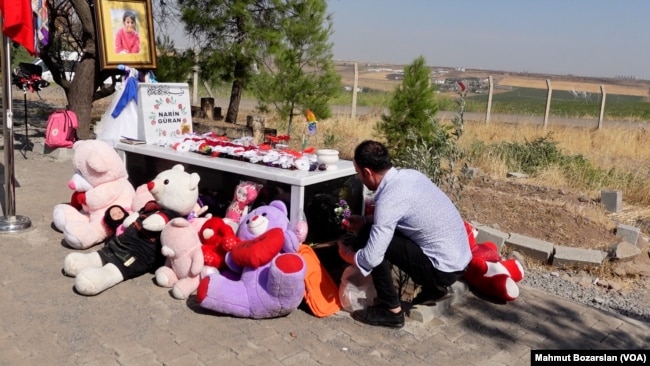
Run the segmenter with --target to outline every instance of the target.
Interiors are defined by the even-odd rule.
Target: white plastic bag
[[[339,288],[339,298],[343,309],[350,312],[363,309],[373,304],[376,297],[376,291],[373,284],[371,275],[364,277],[356,266],[350,264],[344,271],[341,278],[341,282]]]

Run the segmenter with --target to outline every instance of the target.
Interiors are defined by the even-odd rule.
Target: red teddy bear
[[[225,268],[225,255],[240,242],[233,230],[222,218],[216,217],[211,217],[203,224],[199,232],[199,237],[202,244],[201,248],[203,253],[205,266],[213,267],[219,269]]]
[[[470,223],[465,223],[467,231],[471,250],[473,256],[463,277],[468,283],[473,288],[478,292],[492,299],[502,301],[502,302],[515,300],[519,295],[519,289],[517,283],[523,279],[523,268],[519,262],[514,258],[503,260],[500,255],[497,247],[493,242],[476,243],[474,230]]]

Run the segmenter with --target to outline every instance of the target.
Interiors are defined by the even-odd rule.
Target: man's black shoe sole
[[[448,299],[452,297],[452,293],[453,292],[449,291],[447,293],[440,297],[435,299],[428,299],[421,302],[415,303],[417,302],[413,302],[412,305],[417,306],[419,305],[424,306],[431,306],[435,305],[439,302],[444,301],[442,300]]]
[[[405,323],[402,319],[402,322],[398,323],[394,323],[378,322],[369,321],[356,313],[356,311],[351,314],[353,319],[365,324],[369,325],[378,326],[382,326],[392,328],[402,328]]]

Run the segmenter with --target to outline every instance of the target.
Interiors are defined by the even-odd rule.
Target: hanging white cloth
[[[124,87],[116,92],[111,103],[102,116],[101,120],[96,124],[95,131],[98,140],[103,140],[114,146],[123,138],[138,139],[138,121],[137,98],[137,86],[138,82],[136,77],[130,76],[125,83]]]

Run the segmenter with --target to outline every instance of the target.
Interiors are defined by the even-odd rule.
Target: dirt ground
[[[635,221],[634,208],[623,203],[624,209],[616,213],[606,212],[600,201],[600,197],[587,197],[577,192],[573,192],[562,189],[548,188],[527,183],[525,178],[507,178],[496,180],[484,176],[475,178],[468,183],[461,196],[458,206],[466,219],[475,222],[492,227],[506,233],[515,233],[539,239],[563,246],[608,251],[623,240],[616,236],[616,227],[618,223],[639,227],[628,221]],[[634,260],[625,262],[607,261],[599,268],[587,269],[605,278],[616,280],[634,286],[634,279],[640,277],[650,277],[650,260],[646,235],[642,230],[638,244],[642,249],[642,253]],[[539,262],[529,261],[527,266],[546,267],[550,270],[559,270]]]

